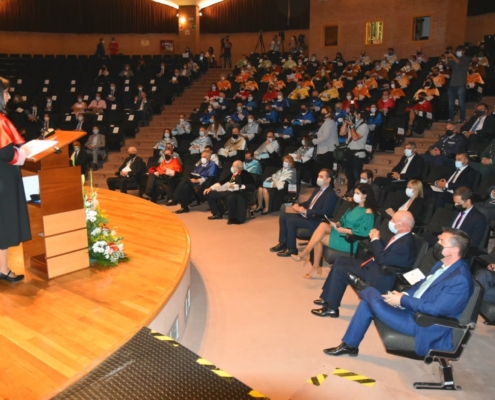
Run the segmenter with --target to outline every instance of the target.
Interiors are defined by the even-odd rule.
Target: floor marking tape
[[[369,387],[373,387],[375,385],[376,381],[365,376],[357,374],[341,368],[337,368],[333,371],[333,375],[335,375],[343,378]]]
[[[319,375],[312,377],[306,381],[308,383],[316,386],[320,386],[326,379],[329,376],[325,374],[319,374]]]

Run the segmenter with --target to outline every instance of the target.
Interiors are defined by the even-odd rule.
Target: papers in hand
[[[436,185],[430,185],[431,189],[435,192],[444,192],[444,190],[435,186]]]
[[[127,166],[123,168],[122,171],[123,172],[124,172],[128,173],[132,171],[130,167],[128,166]]]
[[[413,270],[403,274],[403,277],[407,280],[410,285],[413,285],[418,282],[425,278],[424,274],[418,269],[420,268],[417,268]]]
[[[26,154],[27,158],[31,158],[43,152],[48,149],[55,147],[59,142],[55,140],[39,140],[35,139],[35,140],[30,141],[25,144],[21,147]]]
[[[165,172],[166,175],[169,176],[173,176],[171,177],[175,176],[175,171],[171,169],[167,168]]]

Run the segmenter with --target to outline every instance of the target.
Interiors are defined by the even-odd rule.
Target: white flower
[[[118,244],[118,249],[119,247],[120,252],[123,252],[124,248],[124,244],[123,243],[119,243],[121,244]]]
[[[111,231],[111,235],[113,236],[117,236],[117,232],[115,229]]]
[[[92,236],[96,236],[100,234],[101,232],[101,228],[97,227],[99,228],[95,228],[91,233]]]

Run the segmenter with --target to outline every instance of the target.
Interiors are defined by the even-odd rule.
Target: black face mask
[[[249,164],[250,163],[254,160],[250,159],[245,159],[245,162]]]
[[[466,208],[462,205],[455,205],[454,208],[456,211],[460,211],[461,212],[466,210]]]
[[[436,243],[433,248],[433,252],[432,253],[435,259],[438,261],[442,260],[445,256],[442,254],[444,247],[438,243]]]
[[[419,101],[421,102],[425,100],[425,97],[423,96],[419,96]]]
[[[305,109],[301,109],[301,113],[303,113],[303,114],[307,112],[307,110]]]
[[[236,140],[239,138],[239,135],[237,135],[233,134],[232,137],[235,141]]]
[[[438,73],[434,73],[431,75],[435,76],[438,76]]]
[[[172,155],[166,154],[165,155],[165,160],[169,161],[172,157],[170,156]]]
[[[448,136],[452,136],[454,133],[454,131],[452,130],[446,130],[446,135]]]
[[[477,117],[481,117],[485,115],[485,111],[476,111],[476,115]]]
[[[129,154],[129,158],[133,159],[134,158],[136,157],[136,154]]]

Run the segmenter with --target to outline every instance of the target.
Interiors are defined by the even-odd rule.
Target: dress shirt
[[[460,229],[460,224],[461,226],[463,221],[464,222],[468,214],[473,208],[473,206],[470,208],[465,210],[460,213],[459,214],[455,220],[452,225],[452,228],[457,227],[457,229]],[[463,218],[462,219],[462,220],[459,219]],[[458,225],[459,223],[459,227]]]
[[[400,174],[404,174],[406,173],[409,166],[413,158],[415,157],[416,153],[412,155],[411,156],[406,158],[404,166],[400,173]]]

